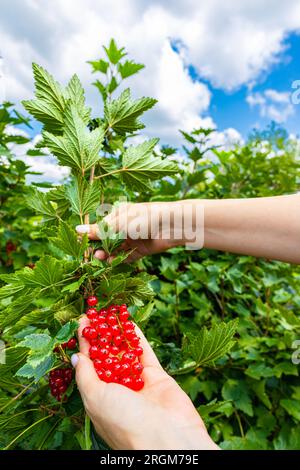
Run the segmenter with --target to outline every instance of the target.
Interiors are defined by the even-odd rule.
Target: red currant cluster
[[[121,384],[133,390],[138,391],[143,388],[144,382],[141,376],[143,369],[140,358],[143,353],[143,348],[139,346],[140,338],[136,335],[133,323],[129,319],[129,313],[125,304],[121,305],[112,305],[107,308],[103,308],[98,311],[95,307],[99,300],[94,296],[90,296],[87,300],[88,308],[86,313],[90,321],[90,326],[85,327],[82,332],[83,337],[90,343],[89,355],[93,362],[96,371],[99,378],[108,383],[112,382]]]
[[[64,395],[68,387],[72,380],[72,368],[58,368],[51,371],[49,375],[49,385],[51,390],[51,394],[59,401],[65,401],[66,397]]]
[[[65,350],[65,349],[74,350],[77,348],[77,340],[74,336],[73,338],[66,342],[61,344],[60,346]],[[54,352],[59,352],[59,348],[58,346],[54,348]]]

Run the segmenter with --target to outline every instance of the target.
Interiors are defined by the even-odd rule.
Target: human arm
[[[295,195],[271,197],[265,198],[211,200],[203,199],[197,199],[173,202],[128,204],[126,206],[134,209],[137,216],[130,221],[139,225],[149,225],[150,218],[146,216],[150,207],[164,215],[168,210],[175,214],[182,210],[183,205],[191,207],[194,214],[193,218],[188,219],[188,223],[203,233],[203,244],[197,248],[203,247],[240,254],[256,256],[293,263],[300,263],[300,194]],[[150,236],[146,239],[131,239],[127,232],[123,248],[129,250],[134,250],[129,260],[134,260],[146,255],[164,251],[175,246],[186,245],[189,241],[183,236],[175,239],[172,235],[176,227],[172,227],[171,236],[165,235],[166,231],[159,226],[154,229],[155,233],[161,231],[155,240]],[[114,210],[107,218],[108,223],[117,231],[123,229],[125,220],[128,220],[128,212],[124,206],[123,210]],[[79,233],[88,232],[91,239],[98,239],[96,224],[78,228]],[[203,208],[204,219],[195,220],[195,214],[200,213]],[[106,254],[100,250],[95,255],[101,259],[106,259]]]

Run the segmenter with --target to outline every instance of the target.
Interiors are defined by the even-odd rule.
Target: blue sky
[[[157,98],[158,104],[145,115],[145,137],[160,137],[161,143],[180,147],[182,143],[178,129],[188,131],[201,126],[217,127],[216,142],[219,146],[245,138],[254,127],[262,129],[274,120],[293,134],[299,134],[300,106],[293,105],[290,99],[292,82],[300,78],[300,63],[298,59],[300,44],[300,0],[242,0],[211,0],[207,2],[196,0],[109,0],[17,0],[1,0],[0,33],[0,92],[6,99],[16,103],[21,110],[20,99],[32,99],[33,91],[32,62],[37,62],[51,72],[57,80],[65,84],[74,72],[78,74],[86,90],[87,101],[97,116],[101,112],[97,90],[90,85],[94,78],[86,61],[96,59],[103,53],[101,46],[114,37],[120,46],[125,46],[130,58],[145,64],[146,68],[125,84],[133,89],[134,97],[151,96]],[[40,127],[35,123],[33,134],[40,133]],[[37,171],[39,164],[33,162]]]

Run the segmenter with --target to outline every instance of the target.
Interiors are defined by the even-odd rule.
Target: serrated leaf
[[[205,327],[202,328],[197,336],[188,333],[183,344],[183,352],[186,357],[191,357],[198,366],[203,365],[212,365],[218,359],[224,356],[231,349],[234,344],[233,337],[236,331],[238,324],[238,319],[226,323],[222,322],[215,325],[209,330]]]
[[[100,72],[104,74],[106,74],[107,70],[108,70],[109,64],[108,62],[102,59],[101,59],[97,61],[88,61],[89,65],[90,63],[93,69],[92,71],[93,73],[97,72]]]
[[[36,264],[35,269],[25,268],[18,275],[19,279],[23,282],[24,286],[34,288],[38,287],[43,288],[50,288],[54,287],[63,279],[64,275],[64,268],[62,263],[56,259],[48,255],[40,259]]]
[[[43,123],[45,129],[55,133],[58,133],[62,131],[63,121],[63,112],[66,103],[63,90],[59,83],[55,81],[53,77],[47,71],[37,64],[33,64],[33,71],[35,79],[35,94],[37,99],[25,101],[22,102],[26,110],[39,121]]]
[[[232,379],[228,379],[225,383],[222,389],[222,395],[225,400],[231,400],[236,408],[239,409],[248,415],[253,417],[253,409],[251,399],[247,387],[246,383],[242,381]]]
[[[37,382],[47,373],[50,371],[53,366],[55,361],[55,357],[54,354],[52,354],[42,359],[36,367],[32,365],[28,362],[23,366],[19,369],[15,375],[19,377],[23,377],[31,379],[32,378]]]
[[[64,115],[64,131],[62,136],[57,136],[46,131],[43,133],[44,143],[57,158],[60,164],[64,166],[68,166],[82,174],[97,163],[99,159],[99,152],[102,147],[105,132],[103,128],[99,127],[90,132],[87,127],[85,122],[74,105],[72,104],[67,106]]]
[[[113,129],[117,133],[123,135],[127,133],[132,133],[140,129],[144,128],[144,126],[138,119],[145,111],[153,107],[157,100],[150,98],[146,98],[144,97],[134,101],[131,100],[130,91],[131,90],[127,89],[122,92],[119,98],[105,103],[104,110],[105,119],[108,127]]]
[[[79,325],[77,321],[73,320],[71,320],[71,321],[67,323],[59,330],[54,339],[54,344],[60,344],[66,342],[71,338],[72,338],[77,330]]]
[[[82,218],[86,214],[95,211],[97,207],[100,203],[100,198],[101,184],[99,180],[94,181],[93,184],[89,184],[86,182],[81,180],[79,181],[76,179],[72,184],[68,186],[66,192],[66,196],[70,202],[73,212],[78,215]]]
[[[126,54],[124,47],[123,47],[119,49],[118,48],[114,39],[111,39],[108,48],[104,46],[104,49],[108,58],[113,65],[117,64],[121,58],[125,56]]]
[[[20,347],[25,347],[29,348],[33,351],[38,351],[43,350],[48,348],[52,340],[50,336],[47,334],[30,334],[22,341],[15,346]]]
[[[43,193],[36,189],[32,189],[30,194],[26,198],[27,205],[33,209],[36,213],[43,216],[43,220],[46,222],[57,220],[58,216],[55,209],[52,204],[47,193]]]
[[[232,409],[232,405],[230,401],[221,401],[217,402],[216,398],[210,402],[204,405],[200,405],[197,409],[201,417],[201,418],[205,420],[211,413],[215,413],[217,412],[221,413],[225,411],[225,410],[230,412]]]
[[[85,102],[85,95],[84,90],[78,76],[74,74],[66,88],[66,95],[71,101],[74,105],[79,115],[86,124],[89,122],[91,109],[86,107]]]
[[[123,63],[119,63],[118,66],[118,70],[123,80],[124,79],[135,74],[145,67],[144,66],[143,64],[139,64],[132,61],[126,61]]]
[[[50,241],[57,247],[66,254],[67,254],[79,260],[82,256],[88,245],[88,240],[87,236],[83,236],[81,240],[78,239],[78,236],[74,228],[69,226],[67,223],[62,221],[59,226],[57,237],[51,238],[50,237]]]
[[[126,185],[131,188],[142,191],[149,188],[149,182],[167,175],[173,174],[178,171],[177,166],[172,162],[166,159],[162,159],[161,157],[153,155],[153,150],[158,141],[157,139],[152,139],[137,146],[131,146],[127,148],[123,156],[122,161],[123,170],[122,177]]]

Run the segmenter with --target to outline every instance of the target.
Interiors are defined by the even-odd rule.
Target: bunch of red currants
[[[49,384],[52,395],[59,401],[66,401],[67,398],[64,395],[66,391],[72,380],[72,368],[58,368],[50,371],[49,378]]]
[[[135,391],[141,390],[145,383],[141,377],[143,366],[140,361],[143,351],[142,347],[139,344],[141,339],[136,335],[134,324],[129,319],[130,315],[125,304],[121,305],[111,305],[98,311],[95,307],[97,306],[98,300],[96,296],[91,296],[87,298],[88,307],[86,314],[90,321],[90,326],[85,327],[82,332],[82,336],[90,343],[89,355],[94,365],[97,374],[100,379],[107,383],[117,383],[125,386]]]

